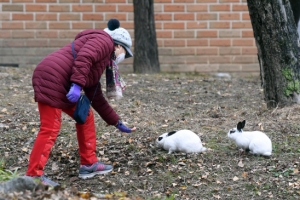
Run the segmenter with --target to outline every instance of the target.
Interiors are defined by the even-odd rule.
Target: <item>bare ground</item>
[[[300,155],[299,137],[300,127],[300,105],[295,105],[283,108],[267,109],[260,84],[259,76],[245,78],[236,75],[231,78],[217,78],[213,76],[189,74],[164,74],[146,75],[124,74],[123,76],[128,86],[121,101],[110,102],[124,121],[130,126],[137,126],[137,132],[130,134],[122,134],[113,127],[107,127],[96,113],[97,137],[97,152],[99,159],[113,165],[114,169],[111,174],[99,176],[86,180],[78,179],[79,157],[74,123],[68,116],[64,115],[60,134],[53,149],[44,174],[63,185],[60,189],[11,194],[5,197],[13,199],[81,199],[85,198],[96,199],[106,198],[127,199],[202,199],[300,199],[299,159]],[[33,90],[31,86],[31,79],[32,69],[6,68],[0,68],[0,153],[4,168],[13,171],[17,169],[21,176],[26,170],[30,151],[39,128],[39,117],[36,104],[33,99]],[[234,143],[227,138],[227,131],[236,126],[237,122],[246,119],[246,126],[244,130],[263,130],[271,139],[273,143],[273,155],[269,158],[262,157],[239,151]],[[155,139],[162,133],[182,129],[190,129],[198,134],[208,151],[202,154],[192,154],[186,155],[182,153],[169,154],[165,151],[155,147]]]

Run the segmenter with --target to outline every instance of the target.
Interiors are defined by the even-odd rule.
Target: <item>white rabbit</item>
[[[227,135],[228,137],[236,142],[237,146],[244,149],[245,150],[250,150],[250,153],[260,155],[267,156],[271,156],[272,152],[272,143],[269,137],[264,133],[260,131],[245,131],[241,130],[244,128],[246,122],[245,120],[242,122],[238,122],[237,127],[230,130],[229,131]]]
[[[172,154],[171,153],[176,151],[188,153],[197,153],[204,152],[207,148],[203,147],[200,139],[198,135],[197,135],[193,132],[189,130],[181,130],[179,131],[174,131],[167,133],[165,133],[161,135],[157,138],[156,143],[159,148],[162,148],[168,151],[168,154]]]

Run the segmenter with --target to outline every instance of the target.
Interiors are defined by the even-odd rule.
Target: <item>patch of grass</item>
[[[147,200],[175,200],[175,194],[172,194],[166,197],[154,198],[147,198]]]
[[[247,190],[252,191],[257,191],[258,190],[255,184],[249,183],[250,184],[246,184],[245,187]]]
[[[282,176],[287,177],[293,174],[294,173],[294,169],[290,168],[289,168],[285,170],[280,171],[275,169],[277,168],[272,168],[274,169],[269,170],[273,172],[273,176],[278,177],[278,176]]]
[[[172,164],[176,164],[178,161],[178,160],[173,154],[171,158],[170,156],[170,161]]]
[[[129,151],[132,151],[139,152],[140,150],[137,146],[133,144],[129,144],[127,147],[128,152]]]
[[[0,159],[0,170],[3,170],[5,167],[5,160],[4,159]]]
[[[69,136],[70,134],[70,132],[66,131],[61,131],[60,134],[60,136]]]
[[[162,198],[164,197],[156,198],[147,198],[147,200],[175,200],[175,194],[173,194],[169,196]]]
[[[276,144],[277,143],[273,143],[272,152],[274,154],[276,154],[280,152],[280,145]]]
[[[165,199],[167,200],[174,200],[175,199],[175,195],[173,194],[171,195],[170,196]]]
[[[157,156],[158,160],[158,162],[164,163],[168,163],[175,164],[177,163],[179,158],[177,158],[174,154],[173,152],[173,154],[169,154],[159,155]]]
[[[0,182],[4,182],[5,181],[10,180],[20,175],[17,173],[17,169],[13,172],[9,170],[5,169],[0,169]]]
[[[177,173],[168,171],[169,172],[164,173],[162,176],[158,177],[158,183],[159,181],[161,185],[170,186],[174,181],[174,177],[176,177],[180,174]]]
[[[265,190],[270,190],[268,189],[272,188],[272,185],[269,183],[265,183],[263,186],[264,191]]]
[[[17,169],[13,172],[9,170],[5,169],[5,165],[6,163],[4,159],[0,159],[0,182],[4,182],[5,181],[10,180],[20,175],[17,173]]]
[[[229,146],[234,143],[232,142],[228,140],[227,139],[228,143],[223,143],[221,142],[225,139],[224,138],[218,137],[214,137],[212,138],[207,141],[206,142],[206,147],[208,147],[212,149],[224,152],[228,150],[228,146]]]

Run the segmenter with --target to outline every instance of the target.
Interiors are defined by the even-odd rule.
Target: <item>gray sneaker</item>
[[[40,176],[36,176],[32,177],[34,179],[39,181],[44,185],[53,186],[51,187],[59,186],[59,184],[51,180],[44,175]]]
[[[100,162],[97,162],[92,165],[88,166],[89,165],[81,165],[79,171],[79,178],[85,179],[88,178],[94,177],[96,175],[101,174],[105,174],[110,172],[114,169],[113,168],[111,165],[107,165]]]

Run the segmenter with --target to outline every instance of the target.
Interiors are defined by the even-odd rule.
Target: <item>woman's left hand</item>
[[[129,128],[125,125],[119,120],[116,126],[116,128],[117,128],[122,132],[130,133],[135,131],[136,129],[136,127],[130,128]]]

